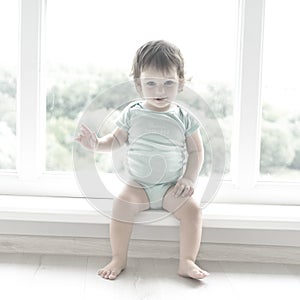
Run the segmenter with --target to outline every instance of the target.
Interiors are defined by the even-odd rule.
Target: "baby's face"
[[[151,68],[146,68],[141,72],[140,81],[140,89],[142,96],[146,101],[147,106],[151,109],[159,111],[163,111],[168,110],[172,102],[176,99],[181,83],[178,77],[176,69],[174,68],[168,73],[161,72]]]

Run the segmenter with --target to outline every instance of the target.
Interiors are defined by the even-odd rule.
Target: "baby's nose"
[[[162,94],[166,91],[165,90],[164,84],[158,84],[157,88],[157,92],[160,94]]]

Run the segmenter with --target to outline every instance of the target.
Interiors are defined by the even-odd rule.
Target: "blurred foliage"
[[[293,136],[291,132],[287,132],[284,126],[278,122],[274,122],[264,121],[262,128],[261,151],[261,172],[266,173],[275,168],[284,168],[292,163],[295,155],[295,151],[293,143]]]
[[[8,126],[6,122],[4,122],[0,121],[0,169],[15,169],[16,165],[16,137],[12,129]]]
[[[269,174],[282,171],[285,169],[300,169],[300,134],[299,129],[300,121],[300,117],[296,112],[291,114],[286,110],[276,108],[266,103],[265,103],[262,110],[263,114],[262,122],[260,167],[263,174]]]
[[[15,135],[16,133],[16,75],[14,71],[2,68],[0,68],[0,121],[5,122]]]
[[[4,69],[2,66],[0,69],[0,169],[16,169],[16,75],[14,70]]]
[[[287,166],[292,169],[296,169],[300,170],[300,129],[299,131],[300,125],[300,115],[296,115],[298,116],[291,116],[288,121],[289,121],[289,127],[292,137],[292,142],[294,150],[294,155],[293,159],[289,165]]]
[[[96,98],[99,94],[103,93],[113,86],[128,80],[127,76],[119,72],[107,71],[101,72],[97,69],[91,66],[85,69],[68,68],[64,66],[60,66],[56,69],[50,70],[48,76],[48,83],[49,89],[47,92],[47,119],[65,117],[63,118],[75,119],[78,115],[90,101]],[[122,97],[117,97],[108,97],[102,102],[102,106],[106,108],[113,108],[122,103]]]
[[[229,116],[232,116],[233,112],[233,91],[227,86],[221,83],[216,83],[212,84],[208,84],[206,91],[206,92],[203,96],[203,97],[208,104],[215,117],[219,119],[223,119]]]
[[[134,99],[137,95],[136,91],[124,83],[129,81],[128,75],[117,70],[100,70],[93,66],[89,66],[85,68],[78,68],[60,65],[49,70],[47,78],[47,100],[46,104],[47,122],[47,156],[46,169],[52,171],[69,171],[73,169],[72,158],[72,144],[76,128],[83,111],[94,101],[96,104],[94,118],[100,118],[109,115],[99,133],[101,135],[108,133],[113,127],[119,112],[114,110],[130,100]],[[261,148],[261,172],[265,174],[271,174],[277,170],[300,169],[300,116],[295,113],[290,115],[264,103],[263,112]],[[10,70],[0,69],[0,160],[0,168],[15,168],[16,130],[16,75]],[[210,111],[204,111],[207,116],[212,113],[217,119],[222,129],[225,141],[226,158],[225,169],[227,174],[230,170],[230,155],[233,120],[233,91],[226,84],[213,82],[207,85],[201,96],[208,105]],[[109,154],[98,153],[95,157],[96,163],[102,171],[111,172],[111,159]],[[209,174],[211,163],[209,140],[202,131],[206,156],[202,174]],[[187,98],[190,106],[201,111],[205,109],[203,101],[199,101],[199,97],[193,95]]]

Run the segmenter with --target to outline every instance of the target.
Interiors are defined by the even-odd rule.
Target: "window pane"
[[[299,35],[300,21],[298,14],[300,7],[299,1],[291,0],[267,0],[266,4],[265,19],[262,86],[262,129],[260,170],[262,179],[267,180],[294,181],[300,179],[300,97],[299,75],[300,65],[300,40]]]
[[[133,0],[123,1],[119,0],[107,1],[80,0],[75,1],[49,0],[47,6],[47,155],[46,170],[72,170],[71,154],[71,141],[79,114],[87,104],[100,92],[116,84],[122,83],[130,78],[131,64],[135,52],[141,45],[150,40],[165,39],[177,45],[182,51],[186,65],[186,79],[193,78],[187,85],[199,94],[210,106],[222,127],[226,144],[226,172],[229,173],[229,164],[232,124],[232,115],[233,91],[235,75],[237,26],[238,20],[238,0],[225,1],[219,0],[208,1],[190,0],[178,5],[178,2],[169,0],[165,1],[155,0],[148,2]],[[101,109],[108,113],[124,102],[124,96],[117,99],[104,101]],[[199,109],[196,102],[188,104]]]
[[[0,146],[0,169],[6,169],[7,170],[16,168],[16,106],[17,72],[18,50],[18,27],[19,23],[18,0],[14,0],[10,1],[0,1],[0,35],[1,39],[0,56]]]

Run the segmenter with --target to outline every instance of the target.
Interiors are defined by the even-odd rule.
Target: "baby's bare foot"
[[[125,268],[126,266],[126,262],[119,260],[113,259],[111,262],[104,267],[99,270],[98,271],[98,275],[106,279],[114,280]]]
[[[185,261],[181,261],[179,265],[178,272],[179,275],[185,277],[189,277],[195,279],[202,279],[209,275],[209,273],[204,270],[203,270],[192,261],[190,260],[183,260]]]

